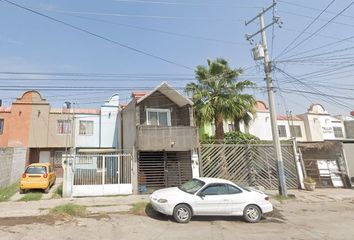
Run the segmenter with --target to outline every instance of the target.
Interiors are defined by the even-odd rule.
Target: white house
[[[296,138],[296,140],[301,142],[307,141],[305,126],[304,122],[300,117],[296,116],[290,116],[278,115],[277,118],[277,123],[279,135],[280,140],[286,140],[292,138]]]
[[[344,124],[342,120],[331,116],[324,108],[321,104],[312,104],[306,113],[301,115],[301,117],[304,121],[306,130],[307,140],[310,141],[319,141],[330,140],[341,139],[345,138]]]
[[[118,94],[114,94],[112,97],[101,106],[100,117],[100,148],[121,148],[120,138],[121,126],[121,120],[120,111],[119,98]]]
[[[74,145],[76,149],[87,148],[99,148],[100,146],[99,138],[100,134],[100,109],[75,109],[75,124],[74,128],[75,136]]]
[[[75,123],[74,130],[75,134],[74,147],[76,148],[76,152],[80,152],[97,151],[97,149],[102,149],[99,151],[106,149],[121,149],[120,138],[121,121],[120,114],[119,97],[116,93],[107,101],[102,105],[100,109],[75,109]]]
[[[257,101],[256,104],[256,116],[250,121],[249,126],[245,126],[242,122],[240,129],[242,132],[249,133],[258,137],[259,139],[264,140],[272,140],[272,133],[270,115],[269,109],[263,101]]]

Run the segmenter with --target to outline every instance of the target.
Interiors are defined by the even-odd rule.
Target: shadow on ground
[[[191,221],[199,221],[203,222],[212,221],[221,221],[236,222],[234,221],[245,223],[245,222],[242,216],[196,216],[191,219]],[[273,212],[265,214],[260,223],[284,223],[286,219],[285,218],[278,209],[274,208]],[[146,216],[147,216],[156,220],[163,221],[174,221],[173,217],[171,216],[167,216],[156,211],[152,208],[151,204],[147,204],[145,211]]]

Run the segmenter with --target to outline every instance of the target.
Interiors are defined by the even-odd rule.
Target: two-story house
[[[119,97],[115,94],[98,109],[83,109],[71,107],[57,108],[51,108],[50,103],[45,100],[38,91],[31,90],[26,92],[8,107],[0,107],[0,147],[23,147],[27,149],[27,154],[26,165],[39,162],[49,162],[53,164],[58,175],[60,176],[62,171],[62,155],[65,153],[82,153],[92,151],[90,153],[119,151],[120,145],[120,128],[121,124],[120,115]]]
[[[297,139],[296,140],[296,141],[303,142],[307,141],[306,133],[305,128],[305,124],[304,122],[300,117],[296,116],[278,115],[277,118],[277,123],[279,136],[280,140],[287,140],[293,138]]]
[[[118,94],[114,94],[111,98],[104,103],[99,109],[74,109],[75,115],[75,130],[74,128],[75,136],[74,147],[76,153],[104,153],[120,151],[121,147],[121,120],[119,100]]]
[[[312,104],[306,113],[299,116],[304,120],[307,138],[307,141],[314,141],[335,140],[342,139],[346,138],[344,128],[344,124],[342,120],[338,118],[331,116],[325,109],[321,104]]]
[[[122,115],[123,151],[133,154],[133,174],[132,179],[134,192],[145,192],[160,188],[172,186],[176,186],[186,181],[199,174],[197,151],[198,145],[198,133],[193,120],[193,103],[187,98],[174,89],[166,83],[162,83],[153,90],[147,93],[133,93],[131,102],[122,110]]]

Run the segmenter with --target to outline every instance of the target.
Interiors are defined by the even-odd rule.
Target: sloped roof
[[[278,115],[277,118],[277,120],[284,120],[288,121],[286,120],[295,121],[303,121],[300,117],[296,116],[279,115]]]
[[[180,107],[187,105],[193,105],[193,102],[179,92],[175,89],[165,82],[164,82],[159,85],[153,90],[141,97],[137,99],[137,104],[138,104],[144,100],[157,91],[161,92],[164,95],[174,102]]]

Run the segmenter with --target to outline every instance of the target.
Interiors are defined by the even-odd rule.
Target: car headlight
[[[165,199],[158,199],[158,203],[166,203],[169,202]]]

